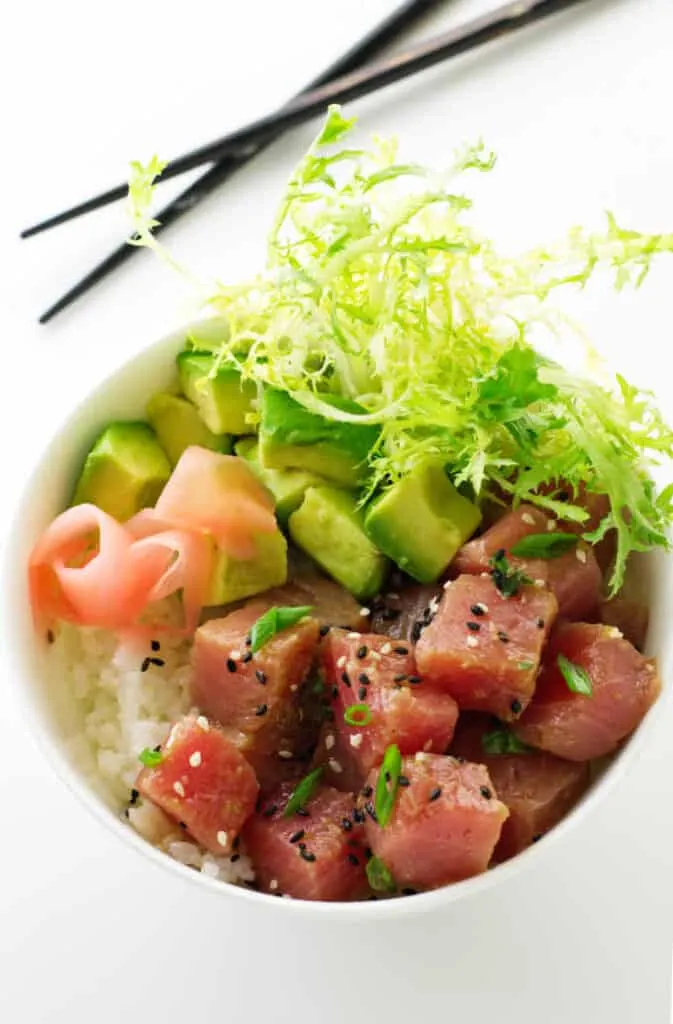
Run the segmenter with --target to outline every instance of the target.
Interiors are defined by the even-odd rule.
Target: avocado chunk
[[[216,359],[212,354],[185,350],[176,357],[181,388],[184,394],[197,408],[201,417],[209,430],[214,434],[255,434],[255,428],[249,421],[257,391],[254,382],[244,381],[236,368],[225,364],[214,370]]]
[[[264,468],[260,463],[258,440],[251,438],[243,438],[235,444],[234,449],[236,454],[245,460],[258,478],[272,494],[275,502],[275,509],[278,520],[285,525],[290,515],[301,505],[306,491],[309,487],[322,485],[326,482],[317,475],[299,470],[277,470]]]
[[[370,539],[404,571],[420,582],[427,583],[435,581],[446,568],[462,545],[473,533],[481,521],[480,511],[473,503],[459,493],[448,478],[442,459],[426,460],[373,501],[365,511],[365,530]]]
[[[159,442],[168,456],[171,465],[175,466],[185,449],[194,445],[227,454],[231,452],[231,437],[226,434],[215,435],[207,428],[195,406],[188,400],[177,395],[163,392],[154,394],[148,403],[146,411],[149,422],[155,431]]]
[[[119,521],[126,521],[141,509],[155,504],[171,473],[170,463],[153,430],[144,422],[120,422],[110,423],[99,436],[87,456],[74,492],[72,504],[92,503]]]
[[[356,500],[351,494],[333,487],[323,486],[308,488],[302,506],[289,517],[289,529],[292,539],[330,575],[360,600],[365,600],[377,594],[383,586],[389,564],[387,559],[380,553],[365,533],[362,513],[357,507]]]
[[[220,548],[216,550],[209,592],[205,605],[218,605],[227,604],[249,597],[285,583],[287,579],[287,542],[279,529],[270,534],[259,534],[255,540],[257,551],[255,558],[244,560],[234,559]]]
[[[303,469],[346,487],[356,488],[366,472],[368,455],[380,432],[377,426],[363,425],[332,420],[310,412],[286,393],[273,389],[266,389],[262,396],[260,430],[260,459],[264,468],[279,469]],[[322,396],[323,400],[344,411],[355,413],[366,413],[357,403],[333,396]]]

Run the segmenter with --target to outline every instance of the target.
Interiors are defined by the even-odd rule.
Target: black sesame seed
[[[417,675],[408,675],[408,681],[410,685],[417,685],[421,683],[423,679]]]
[[[187,826],[185,822],[179,822],[179,827],[184,830],[187,830]]]
[[[373,852],[370,847],[366,846],[364,853],[365,854],[365,858],[368,862],[373,856]]]
[[[536,624],[538,629],[543,629],[545,625],[545,622],[543,618],[538,618]]]
[[[510,639],[507,633],[503,631],[499,631],[498,630],[497,635],[500,641],[504,643],[509,643]]]
[[[400,890],[402,895],[407,896],[412,896],[417,894],[417,890],[409,887],[405,887]]]
[[[489,800],[492,798],[492,792],[489,787],[485,786],[480,786],[480,793],[484,799]]]
[[[478,617],[485,615],[484,607],[479,604],[475,604],[471,606],[470,610],[472,614]]]
[[[345,686],[349,687],[350,689],[351,685],[351,682],[347,672],[344,671],[341,676],[341,679]]]
[[[138,790],[132,787],[130,794],[130,798],[129,802],[131,806],[134,806],[138,800],[140,795]]]
[[[148,659],[150,663],[154,665],[160,667],[164,667],[165,663],[164,659],[157,657],[152,657]]]
[[[341,822],[341,826],[343,830],[347,832],[352,830],[353,824],[348,818],[344,818]]]
[[[256,708],[255,715],[257,717],[261,717],[267,714],[268,708],[267,704],[261,704]]]
[[[55,636],[53,630],[49,629],[46,634],[46,638],[48,643],[50,644],[54,644]]]
[[[300,849],[300,855],[304,860],[308,862],[312,862],[316,861],[316,856],[315,854],[304,849]]]
[[[147,671],[150,666],[150,658],[147,657],[143,659],[140,670],[143,673]]]
[[[299,841],[303,839],[305,835],[305,831],[302,829],[290,835],[289,842],[292,844],[298,843]]]
[[[410,784],[410,780],[404,775],[400,775],[398,778],[398,785],[403,788],[407,788]]]
[[[264,686],[267,682],[267,676],[263,671],[258,669],[255,673],[258,682]]]
[[[254,880],[244,880],[244,884],[249,888],[254,890],[258,890],[258,883]]]
[[[228,658],[226,662],[226,666],[229,672],[234,674],[237,670],[237,666],[236,663],[232,658]]]
[[[153,749],[155,753],[157,753],[161,752],[161,744],[157,744]]]
[[[570,495],[568,491],[562,489],[557,496],[557,501],[564,503],[569,501]]]
[[[235,863],[239,860],[241,855],[238,852],[230,856],[230,861],[231,863]]]
[[[408,678],[406,674],[400,673],[401,674],[396,674],[393,678],[394,683],[399,683],[407,681],[407,677]]]
[[[366,686],[370,684],[370,677],[364,672],[359,674],[358,679],[361,684]]]
[[[360,863],[359,859],[352,853],[348,853],[348,859],[351,865],[358,867]]]
[[[253,653],[250,651],[248,651],[242,656],[241,661],[244,664],[248,664],[253,658]]]
[[[240,843],[240,836],[236,836],[233,841],[232,844],[232,850],[236,851],[237,850],[239,849]]]
[[[373,805],[371,801],[368,801],[365,805],[365,810],[366,812],[374,823],[378,823],[378,819]]]
[[[356,824],[364,824],[365,820],[365,814],[358,808],[354,808],[352,812],[352,816],[353,820]]]
[[[511,702],[510,708],[513,714],[517,715],[521,712],[522,708],[521,702],[516,699]]]
[[[358,699],[363,702],[367,697],[367,689],[365,686],[361,686],[358,691]]]
[[[252,639],[250,635],[247,635],[245,639],[245,645],[247,646],[251,646],[252,644]]]
[[[368,652],[368,648],[366,645],[362,645],[357,649],[356,655],[358,659],[363,659],[367,656]]]
[[[439,787],[435,787],[431,792],[429,798],[430,802],[433,802],[440,798],[442,794],[442,789]]]
[[[325,637],[329,632],[331,627],[330,626],[325,624],[320,627],[319,633],[321,637]]]
[[[367,784],[361,791],[362,795],[366,798],[372,797],[373,792],[373,787]]]
[[[272,817],[278,808],[276,804],[271,804],[262,812],[263,816],[268,818]]]
[[[469,621],[466,623],[467,629],[477,633],[481,628],[479,622]]]
[[[127,808],[125,808],[123,814],[123,816],[127,819],[129,819],[129,809]]]
[[[532,837],[532,841],[533,843],[537,843],[539,841],[543,838],[543,834],[537,834]]]
[[[152,640],[151,643],[151,647],[152,651],[156,652],[160,650],[160,642],[156,640]]]
[[[401,656],[406,656],[409,652],[408,647],[397,646],[393,648],[395,653]]]
[[[413,643],[419,642],[423,627],[423,623],[419,620],[415,621],[411,631],[411,639]]]

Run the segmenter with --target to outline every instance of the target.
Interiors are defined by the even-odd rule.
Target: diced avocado
[[[258,440],[251,438],[244,438],[237,442],[234,447],[236,454],[247,461],[253,471],[272,494],[275,502],[275,509],[277,517],[282,524],[286,524],[289,517],[301,504],[308,488],[321,485],[326,482],[316,475],[300,470],[281,470],[267,469],[260,464]]]
[[[195,406],[189,400],[173,394],[162,392],[152,396],[147,406],[147,417],[171,463],[174,466],[186,448],[194,445],[225,453],[231,453],[231,437],[226,434],[215,435],[207,428]]]
[[[433,459],[424,462],[370,504],[365,513],[365,529],[370,539],[403,570],[420,582],[428,583],[437,579],[479,524],[481,517],[479,509],[457,491],[447,476],[442,460]]]
[[[308,489],[302,504],[289,518],[289,531],[295,543],[314,559],[322,568],[360,600],[366,600],[379,592],[383,586],[389,563],[369,539],[364,531],[363,516],[351,494],[333,487],[323,486]]]
[[[257,557],[246,560],[236,560],[219,548],[216,553],[207,605],[215,605],[226,604],[249,597],[285,583],[287,579],[287,543],[280,529],[271,534],[259,534],[256,539]]]
[[[212,376],[208,376],[216,363],[215,357],[207,352],[183,351],[176,357],[182,393],[196,406],[203,421],[213,434],[250,434],[255,432],[255,428],[248,420],[248,416],[253,410],[253,402],[256,397],[256,385],[250,381],[243,381],[239,372],[234,366],[221,365]]]
[[[379,435],[379,427],[331,420],[308,411],[286,393],[273,389],[267,389],[262,396],[260,430],[260,459],[264,468],[281,469],[303,469],[347,487],[356,488],[366,471],[367,456]],[[333,396],[323,396],[323,400],[344,411],[363,414],[365,410],[356,403]]]
[[[141,422],[115,422],[108,425],[98,438],[87,456],[74,493],[73,504],[92,503],[118,520],[125,522],[141,509],[155,504],[171,473],[170,463],[154,432],[148,424]]]

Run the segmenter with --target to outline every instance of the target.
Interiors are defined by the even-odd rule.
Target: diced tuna
[[[438,584],[411,584],[406,583],[372,604],[371,632],[385,634],[395,639],[417,642],[423,628],[429,624],[442,596],[442,587]]]
[[[451,754],[486,766],[499,798],[510,810],[493,857],[498,862],[508,859],[525,849],[550,830],[567,814],[587,788],[590,780],[589,764],[568,761],[543,752],[512,754],[489,754],[484,751],[482,737],[493,729],[493,722],[487,716],[468,714],[461,717],[451,748]]]
[[[393,876],[399,888],[432,889],[482,873],[488,866],[509,811],[497,797],[487,769],[481,765],[461,763],[452,757],[420,753],[403,759],[402,774],[408,784],[398,789],[392,816],[384,828],[374,822],[369,814],[366,818],[366,836],[373,853],[382,860]],[[375,789],[379,771],[373,770],[366,781]]]
[[[658,696],[660,685],[654,663],[644,657],[612,626],[575,623],[560,623],[550,637],[538,681],[534,700],[515,727],[516,735],[524,742],[570,760],[583,761],[603,756],[613,751],[624,738],[634,731]],[[558,665],[559,654],[585,670],[591,680],[592,696],[587,696],[570,691]]]
[[[546,585],[557,598],[559,616],[575,620],[585,618],[598,607],[602,576],[592,548],[581,540],[576,547],[557,558],[547,559],[520,558],[511,555],[511,548],[526,536],[548,532],[550,528],[562,530],[557,522],[532,505],[521,505],[518,509],[511,511],[479,537],[463,546],[452,564],[452,570],[458,573],[480,574],[488,571],[491,558],[500,550],[504,550],[511,564],[537,583]]]
[[[202,717],[188,716],[174,724],[161,750],[162,760],[157,766],[143,768],[137,777],[136,788],[173,819],[183,824],[191,835],[210,852],[221,855],[231,851],[233,842],[255,807],[259,787],[253,770],[237,748],[215,724]]]
[[[448,585],[435,618],[423,633],[416,649],[416,661],[421,675],[429,685],[451,695],[461,709],[488,711],[505,720],[515,720],[532,699],[543,646],[557,611],[556,599],[550,591],[533,586],[522,586],[516,595],[506,598],[498,590],[490,577],[463,575]]]
[[[363,827],[353,819],[354,803],[352,796],[323,785],[304,807],[305,813],[284,817],[283,812],[293,788],[285,786],[262,803],[260,810],[250,818],[244,831],[244,840],[254,865],[257,880],[262,890],[277,895],[288,895],[297,899],[327,901],[346,901],[363,896],[367,890],[364,849],[362,845]]]
[[[412,646],[406,641],[395,641],[377,634],[352,634],[332,629],[321,645],[321,663],[328,691],[333,694],[334,728],[340,733],[343,745],[350,749],[363,777],[370,768],[382,761],[386,748],[392,743],[396,743],[404,755],[423,750],[444,753],[452,737],[459,710],[452,697],[429,687],[418,674]],[[350,726],[343,716],[352,705],[365,705],[372,719],[364,726]]]
[[[355,748],[351,747],[347,736],[331,722],[327,722],[322,726],[311,764],[311,769],[321,766],[323,770],[322,782],[342,792],[354,793],[363,785],[364,773],[355,757]]]
[[[255,602],[230,614],[224,618],[205,622],[196,632],[192,653],[192,698],[196,706],[228,728],[243,734],[244,740],[239,744],[264,779],[264,783],[280,781],[273,773],[273,764],[308,756],[317,738],[319,722],[314,718],[302,684],[311,666],[318,645],[319,629],[317,621],[311,618],[279,633],[253,655],[247,642],[251,627],[269,607],[265,602]],[[262,765],[262,758],[271,758],[271,765]]]

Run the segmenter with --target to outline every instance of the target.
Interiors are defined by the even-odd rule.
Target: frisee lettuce
[[[579,524],[588,517],[581,505],[560,499],[554,488],[606,492],[611,510],[587,539],[594,542],[615,530],[616,555],[610,581],[611,594],[619,590],[630,551],[668,546],[666,531],[673,514],[673,487],[656,493],[649,472],[673,454],[673,436],[650,396],[619,377],[602,382],[571,372],[539,352],[539,334],[582,333],[549,302],[551,293],[565,285],[585,286],[598,269],[613,271],[616,288],[641,285],[656,254],[673,251],[673,234],[647,235],[621,228],[611,214],[601,235],[574,228],[560,245],[532,250],[516,258],[504,255],[467,223],[471,202],[458,185],[463,174],[491,172],[496,159],[481,141],[458,152],[448,170],[438,173],[417,165],[397,162],[395,141],[374,139],[369,150],[343,145],[356,123],[333,107],[315,141],[291,177],[268,239],[267,269],[251,282],[217,287],[207,300],[208,309],[229,321],[229,337],[217,346],[218,361],[237,365],[245,377],[283,389],[309,409],[336,420],[381,424],[381,439],[371,455],[369,485],[362,500],[404,475],[423,457],[441,454],[457,484],[468,486],[477,497],[531,502]],[[133,164],[129,199],[136,244],[149,245],[172,261],[153,236],[149,210],[153,184],[162,167],[156,159],[147,167]],[[332,393],[354,399],[368,411],[361,415],[345,412],[324,401]]]

